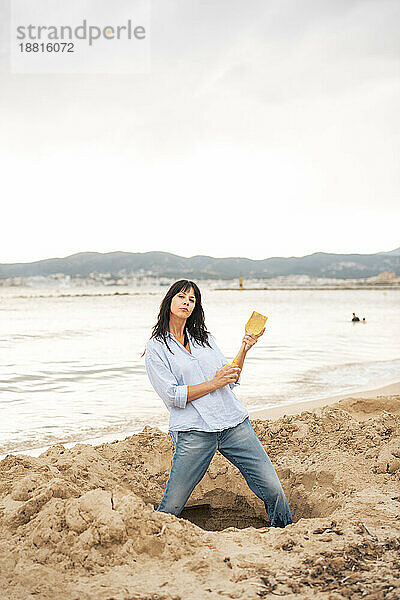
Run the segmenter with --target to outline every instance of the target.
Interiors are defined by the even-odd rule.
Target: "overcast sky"
[[[273,256],[300,256],[319,251],[345,253],[370,253],[400,247],[400,67],[400,0],[153,0],[151,12],[151,69],[149,74],[111,75],[14,75],[9,73],[8,2],[1,0],[0,109],[0,157],[2,216],[0,262],[30,261],[84,251],[166,251],[188,256],[199,254],[261,258]]]

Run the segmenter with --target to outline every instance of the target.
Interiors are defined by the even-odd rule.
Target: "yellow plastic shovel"
[[[260,334],[265,325],[266,321],[269,318],[255,311],[254,310],[251,316],[245,325],[245,329],[246,333],[254,334],[256,335]],[[237,364],[240,356],[244,352],[246,344],[243,341],[240,351],[231,364]]]

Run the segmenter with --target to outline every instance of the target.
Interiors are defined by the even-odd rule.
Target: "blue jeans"
[[[156,511],[169,513],[179,516],[193,490],[203,477],[217,449],[224,456],[235,466],[240,470],[250,488],[264,503],[271,526],[284,527],[292,522],[290,510],[281,484],[274,468],[260,441],[250,423],[247,417],[243,422],[236,426],[219,432],[207,432],[194,430],[178,432],[176,448],[171,464],[171,469],[165,492]]]

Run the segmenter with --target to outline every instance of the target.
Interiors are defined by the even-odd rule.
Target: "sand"
[[[294,523],[282,530],[268,527],[263,503],[250,491],[239,472],[217,452],[204,479],[195,489],[180,519],[154,510],[161,498],[168,476],[173,447],[167,434],[150,426],[127,439],[99,445],[77,444],[69,449],[57,444],[39,456],[10,455],[0,462],[0,598],[6,600],[170,600],[238,598],[247,600],[280,596],[286,599],[342,599],[392,600],[400,598],[400,394],[393,393],[379,396],[343,398],[324,407],[308,407],[300,413],[261,419],[252,417],[252,423],[275,466],[291,507]]]
[[[400,395],[400,382],[396,382],[373,389],[366,388],[364,389],[359,389],[351,395],[347,392],[329,397],[325,397],[314,400],[300,401],[285,405],[280,405],[275,407],[262,409],[257,409],[250,411],[251,418],[268,419],[276,419],[285,415],[299,414],[304,411],[308,411],[334,404],[343,399],[353,397],[361,399],[374,399],[381,396],[386,397],[396,395]]]

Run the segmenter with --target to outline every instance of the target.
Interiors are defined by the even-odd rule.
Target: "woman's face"
[[[170,313],[182,319],[186,319],[190,316],[194,309],[196,300],[194,291],[191,287],[190,290],[185,292],[183,290],[177,293],[172,299],[171,304]]]

